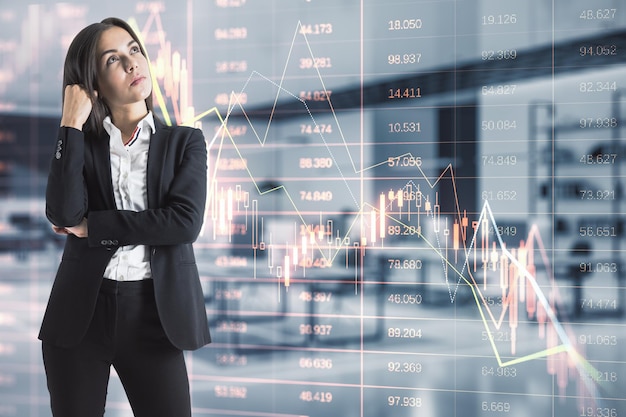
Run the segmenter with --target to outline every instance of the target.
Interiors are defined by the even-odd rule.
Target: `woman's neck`
[[[122,139],[125,143],[130,139],[137,125],[148,113],[147,107],[145,105],[140,107],[135,105],[133,108],[121,108],[116,110],[112,110],[111,117],[112,123],[121,131]]]

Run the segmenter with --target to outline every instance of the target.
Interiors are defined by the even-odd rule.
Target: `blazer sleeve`
[[[52,224],[61,227],[71,227],[79,224],[86,215],[88,206],[86,186],[83,173],[84,167],[84,153],[85,145],[83,132],[74,128],[60,127],[58,131],[55,151],[51,162],[46,189],[46,216]]]
[[[148,177],[148,192],[161,188],[162,197],[158,207],[152,207],[142,211],[114,210],[98,210],[89,212],[88,223],[88,244],[93,247],[107,245],[119,246],[132,245],[171,245],[194,242],[199,235],[203,222],[207,191],[207,150],[203,134],[199,129],[180,128],[169,140],[177,142],[169,145],[164,165],[164,170],[171,170],[172,175],[165,173],[161,176],[161,184],[153,184],[154,178]],[[149,164],[154,162],[149,159]]]

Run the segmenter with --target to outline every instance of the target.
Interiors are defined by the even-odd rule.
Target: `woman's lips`
[[[131,81],[131,86],[134,86],[139,84],[145,80],[145,78],[144,76],[141,76],[134,78],[132,82]]]

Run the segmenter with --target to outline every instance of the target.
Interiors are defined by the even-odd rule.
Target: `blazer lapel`
[[[162,123],[155,117],[156,132],[151,135],[148,154],[147,171],[147,192],[148,208],[155,208],[159,206],[159,202],[161,198],[161,178],[168,148],[168,140],[171,128]]]
[[[93,179],[98,184],[96,189],[101,190],[100,194],[106,208],[112,209],[116,207],[112,184],[110,150],[110,137],[105,131],[95,140],[91,140],[92,157],[94,170],[95,175],[94,175]]]

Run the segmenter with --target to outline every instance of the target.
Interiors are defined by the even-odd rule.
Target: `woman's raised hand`
[[[70,127],[80,130],[82,129],[90,114],[92,109],[92,100],[87,91],[80,85],[75,84],[73,85],[67,85],[65,89],[62,118],[61,119],[61,126]]]

